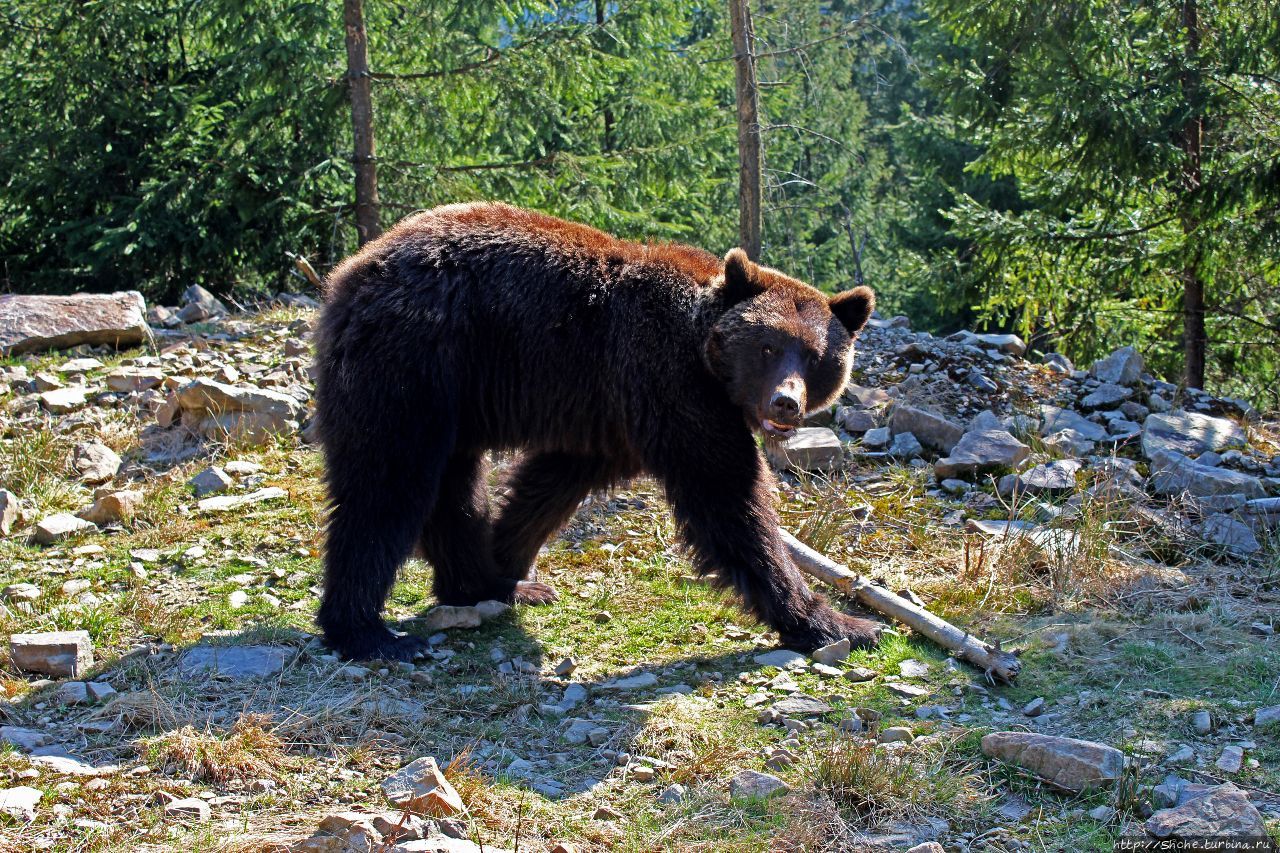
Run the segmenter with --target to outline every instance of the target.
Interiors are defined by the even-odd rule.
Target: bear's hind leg
[[[562,453],[539,453],[523,458],[504,484],[506,490],[494,528],[493,553],[502,574],[518,583],[513,598],[518,602],[535,604],[550,603],[557,595],[549,585],[525,580],[534,564],[538,551],[545,542],[565,526],[583,499],[590,493],[624,477],[603,459]]]
[[[482,454],[474,452],[459,453],[449,460],[441,485],[439,497],[421,532],[419,549],[433,567],[435,595],[440,603],[452,605],[471,605],[484,600],[512,601],[515,584],[501,573],[492,556],[492,530],[485,484],[486,467]]]

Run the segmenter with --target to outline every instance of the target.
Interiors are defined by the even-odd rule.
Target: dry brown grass
[[[189,726],[142,741],[138,749],[149,762],[169,770],[175,770],[195,780],[208,780],[221,784],[233,779],[272,778],[290,763],[282,740],[267,728],[271,718],[258,714],[247,714],[238,719],[229,732],[221,736],[207,731],[201,732]]]
[[[844,811],[855,817],[860,825],[873,826],[890,821],[949,815],[960,809],[970,813],[988,796],[974,765],[958,758],[951,749],[954,741],[924,747],[913,745],[895,750],[887,749],[868,739],[835,737],[818,757],[813,776],[817,788],[828,796]]]

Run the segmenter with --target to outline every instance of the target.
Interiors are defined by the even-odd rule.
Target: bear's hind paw
[[[387,630],[384,636],[372,638],[362,642],[337,644],[336,649],[343,659],[366,661],[372,660],[401,661],[411,662],[426,655],[430,648],[426,639],[412,634],[399,635]]]

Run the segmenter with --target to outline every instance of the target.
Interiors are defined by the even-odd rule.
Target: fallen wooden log
[[[890,590],[877,585],[812,549],[782,529],[781,534],[796,565],[804,572],[842,590],[867,608],[901,622],[951,652],[957,657],[981,669],[993,680],[1012,684],[1020,672],[1021,664],[1015,653],[1003,650],[997,645],[991,645],[949,623]]]

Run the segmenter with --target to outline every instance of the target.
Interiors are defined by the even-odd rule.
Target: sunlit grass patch
[[[201,732],[190,726],[143,740],[139,744],[139,751],[146,760],[157,766],[184,774],[195,780],[209,780],[220,784],[233,779],[272,778],[289,764],[283,741],[269,729],[270,719],[262,715],[250,714],[240,717],[226,734],[217,734],[207,731]]]

